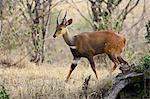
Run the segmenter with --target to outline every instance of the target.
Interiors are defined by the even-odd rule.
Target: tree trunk
[[[0,41],[1,41],[3,34],[2,35],[3,31],[3,0],[0,0]]]
[[[27,0],[28,13],[30,17],[31,23],[32,23],[30,27],[31,27],[31,36],[33,47],[32,57],[30,61],[33,62],[37,63],[35,64],[40,64],[44,62],[44,55],[45,37],[47,28],[50,17],[51,4],[52,0],[46,0],[48,1],[40,0],[36,0],[32,1],[32,3]],[[35,4],[35,5],[32,4],[36,3]]]

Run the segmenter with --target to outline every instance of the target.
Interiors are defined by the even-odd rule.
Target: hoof
[[[65,82],[66,83],[69,81],[66,79]]]

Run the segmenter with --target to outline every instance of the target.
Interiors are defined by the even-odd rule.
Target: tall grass
[[[98,88],[96,87],[102,85],[104,86],[107,82],[109,78],[109,76],[108,78],[109,73],[106,68],[98,68],[98,75],[100,79],[98,80],[96,80],[95,76],[91,68],[83,66],[83,64],[79,64],[78,66],[73,72],[69,81],[70,82],[65,83],[65,78],[70,68],[69,64],[67,67],[65,63],[61,63],[61,67],[57,64],[49,65],[50,64],[45,64],[40,66],[36,66],[36,65],[27,61],[23,63],[25,63],[25,66],[22,68],[15,67],[15,66],[7,68],[0,68],[0,85],[3,85],[8,93],[11,99],[58,99],[79,99],[82,89],[82,85],[84,81],[84,80],[87,76],[91,75],[91,79],[89,83],[89,92],[93,93],[92,92]]]

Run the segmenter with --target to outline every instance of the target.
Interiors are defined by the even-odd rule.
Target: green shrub
[[[150,65],[150,55],[146,55],[145,57],[144,55],[143,64],[146,69],[149,69]]]
[[[150,55],[146,55],[141,59],[141,63],[140,61],[139,65],[136,66],[135,70],[139,72],[142,72],[148,69],[150,69]]]
[[[146,25],[147,32],[145,37],[148,41],[149,44],[150,42],[150,19]]]
[[[6,90],[3,85],[0,89],[0,99],[9,99],[9,96],[6,92]]]
[[[150,69],[150,52],[142,58],[140,64],[136,66],[136,70],[139,71],[143,71],[147,69]],[[150,43],[150,19],[146,25],[146,30],[147,30],[145,38],[149,41],[147,42]]]

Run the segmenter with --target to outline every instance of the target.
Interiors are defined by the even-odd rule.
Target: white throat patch
[[[76,46],[68,46],[72,49],[76,49]]]

